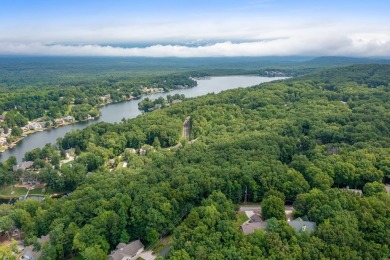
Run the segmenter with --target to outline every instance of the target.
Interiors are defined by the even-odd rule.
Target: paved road
[[[183,134],[184,138],[189,139],[190,135],[190,119],[189,117],[184,121],[183,126],[184,126],[183,130]]]
[[[261,206],[259,205],[241,205],[240,207],[240,211],[246,211],[261,210]],[[285,210],[290,211],[294,209],[293,206],[289,205],[286,205],[285,208]]]

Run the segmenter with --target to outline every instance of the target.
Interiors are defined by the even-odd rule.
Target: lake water
[[[111,123],[120,122],[122,118],[134,118],[143,113],[138,108],[139,99],[106,105],[100,109],[101,115],[99,118],[93,121],[83,122],[51,129],[43,132],[39,132],[29,135],[12,148],[5,151],[4,153],[0,154],[0,161],[4,161],[11,156],[15,156],[18,162],[21,162],[26,152],[35,148],[42,147],[48,143],[55,143],[57,138],[62,137],[67,133],[77,129],[82,129],[88,126],[88,125],[103,121]],[[256,85],[262,83],[285,78],[279,77],[271,78],[255,76],[223,76],[221,77],[212,77],[205,79],[201,79],[197,80],[198,85],[192,88],[176,90],[166,93],[159,93],[148,95],[149,98],[154,99],[161,97],[166,97],[167,95],[184,94],[186,98],[202,96],[211,93],[218,93],[225,90]]]

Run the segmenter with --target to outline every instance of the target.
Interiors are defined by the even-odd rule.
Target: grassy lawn
[[[173,236],[168,236],[163,238],[162,238],[153,250],[153,254],[157,254],[161,253],[161,252],[165,247],[171,243],[172,237]]]
[[[0,196],[5,197],[19,197],[26,194],[27,193],[27,189],[22,187],[13,187],[13,185],[8,185],[10,186],[2,187],[0,190]]]
[[[244,222],[248,220],[248,218],[246,214],[244,213],[246,212],[240,212],[236,214],[237,218],[237,221],[235,223],[235,228],[237,228],[238,229]]]
[[[46,193],[42,192],[42,188],[38,188],[36,189],[30,190],[29,196],[30,195],[46,195],[44,194]]]

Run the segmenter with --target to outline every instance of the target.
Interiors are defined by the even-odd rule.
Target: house
[[[43,122],[39,122],[39,123],[43,129],[44,128],[50,126],[51,126],[54,124],[50,121],[45,121]]]
[[[26,126],[28,129],[33,130],[38,130],[42,129],[42,127],[40,123],[34,122],[35,123],[31,123]]]
[[[296,219],[288,222],[289,225],[294,228],[296,232],[305,231],[311,232],[315,230],[317,226],[315,222],[309,221],[305,221],[300,218],[298,218]]]
[[[2,146],[8,143],[7,142],[7,141],[5,137],[0,137],[0,146]]]
[[[55,123],[59,124],[63,124],[64,122],[65,121],[61,118],[53,120],[55,121]]]
[[[136,154],[136,150],[133,148],[126,148],[125,151],[127,151],[131,153]]]
[[[34,165],[34,162],[32,161],[26,161],[19,165],[14,165],[13,167],[13,171],[16,171],[20,169],[22,170],[26,170],[30,168]]]
[[[389,195],[390,195],[390,185],[388,184],[386,184],[385,187],[386,190]]]
[[[328,146],[327,149],[327,153],[330,155],[337,155],[339,152],[338,148],[334,146]]]
[[[16,227],[14,226],[10,228],[9,232],[9,236],[13,238],[14,239],[19,239],[20,241],[21,237],[22,231]]]
[[[66,122],[71,122],[75,119],[74,118],[73,116],[67,116],[62,119]]]
[[[139,154],[143,156],[144,155],[146,154],[147,150],[143,148],[141,148],[139,152]]]
[[[28,128],[31,130],[38,130],[42,128],[40,124],[38,123],[32,123],[28,125]]]
[[[112,95],[108,94],[106,95],[100,96],[100,98],[103,102],[107,102],[109,98],[110,100],[111,96]]]
[[[136,240],[128,244],[121,243],[117,245],[116,250],[112,251],[108,258],[111,260],[130,260],[137,259],[140,253],[141,254],[144,250],[144,246],[140,240]]]
[[[20,180],[21,181],[23,185],[36,185],[40,184],[40,182],[37,178],[29,177],[24,177],[20,178]]]
[[[253,233],[254,233],[255,230],[260,229],[265,229],[267,226],[267,222],[263,221],[259,215],[258,214],[254,214],[250,216],[248,221],[247,221],[243,224],[240,227],[241,231],[246,235]]]
[[[75,155],[75,148],[70,148],[66,150],[65,149],[65,153],[71,155]]]
[[[114,165],[115,163],[115,159],[109,159],[108,162],[109,165]]]
[[[21,254],[20,259],[23,260],[36,260],[40,258],[41,256],[41,251],[36,251],[35,252],[33,244],[29,246],[25,247]],[[49,242],[50,240],[49,235],[45,235],[47,236],[42,236],[42,237],[38,239],[38,242],[41,246],[41,248],[43,244]]]
[[[363,194],[363,191],[360,189],[350,189],[348,185],[346,188],[347,190],[360,196],[364,195]]]

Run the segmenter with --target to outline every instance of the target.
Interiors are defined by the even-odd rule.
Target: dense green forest
[[[37,119],[41,121],[56,124],[55,119],[70,115],[77,120],[86,120],[89,115],[93,117],[99,116],[97,107],[107,102],[117,102],[140,96],[143,88],[160,88],[166,91],[186,86],[191,87],[197,83],[189,78],[222,75],[256,74],[268,76],[293,76],[302,75],[326,67],[339,66],[356,63],[390,63],[390,60],[378,60],[335,57],[325,57],[313,59],[302,57],[225,58],[163,58],[159,59],[137,58],[106,58],[44,57],[0,57],[0,114],[5,115],[6,119],[0,126],[5,129],[25,126],[28,121]],[[104,96],[110,97],[106,100]]]
[[[166,258],[171,259],[390,259],[390,196],[386,193],[383,183],[390,180],[390,65],[355,65],[308,74],[302,77],[262,84],[251,88],[231,90],[184,101],[117,124],[100,123],[69,133],[55,145],[38,148],[25,155],[39,170],[36,176],[46,182],[48,190],[73,193],[60,199],[48,198],[42,202],[31,200],[20,201],[13,205],[0,205],[0,230],[15,224],[23,230],[26,242],[36,244],[36,238],[50,233],[50,242],[41,248],[45,259],[61,259],[79,254],[90,260],[88,252],[94,251],[106,254],[120,243],[140,239],[147,245],[154,245],[161,237],[172,235],[173,242]],[[245,193],[248,201],[259,203],[268,208],[275,204],[275,209],[262,213],[268,224],[267,228],[246,236],[236,227],[238,205],[244,201]],[[278,212],[285,202],[294,206],[294,217],[302,217],[315,222],[318,227],[314,232],[296,232]],[[12,157],[0,165],[0,181],[9,183],[28,171],[10,172],[15,161]],[[74,148],[76,153],[74,161],[59,165],[68,148]],[[182,137],[183,121],[190,119],[190,141]],[[346,188],[361,189],[362,195]]]

